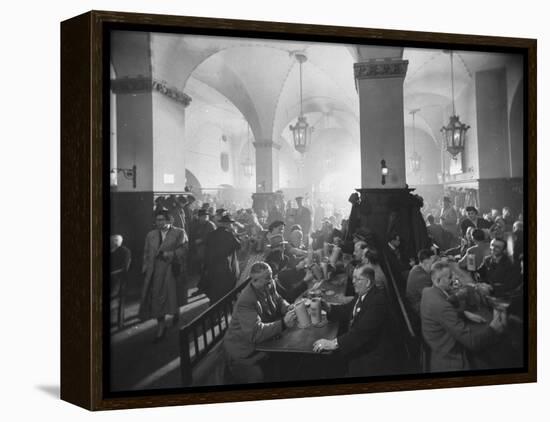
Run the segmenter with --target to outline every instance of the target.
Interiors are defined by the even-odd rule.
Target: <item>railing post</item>
[[[186,327],[180,331],[180,369],[182,384],[183,387],[189,386],[193,383],[193,378],[191,362],[190,354],[189,331]]]

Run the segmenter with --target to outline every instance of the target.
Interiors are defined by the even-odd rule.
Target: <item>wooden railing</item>
[[[198,316],[180,329],[179,337],[180,345],[180,369],[182,382],[182,386],[190,386],[193,382],[193,370],[197,365],[223,337],[228,327],[233,310],[234,305],[240,293],[248,283],[247,281],[240,284]]]
[[[403,341],[399,343],[404,347],[401,351],[397,351],[402,357],[399,362],[404,366],[400,369],[405,372],[417,372],[421,370],[420,359],[420,352],[421,340],[415,331],[409,315],[409,311],[398,284],[398,279],[395,273],[396,269],[392,267],[386,254],[383,250],[381,253],[381,266],[386,276],[386,293],[390,304],[390,315],[393,321],[393,325],[396,330],[395,334]]]

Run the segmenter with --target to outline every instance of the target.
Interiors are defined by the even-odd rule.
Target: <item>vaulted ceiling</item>
[[[359,100],[355,87],[353,64],[366,58],[394,56],[401,57],[409,61],[404,87],[404,121],[406,126],[412,126],[411,109],[420,109],[416,116],[416,129],[424,132],[436,142],[436,135],[443,122],[442,114],[451,101],[451,70],[449,53],[441,50],[330,44],[172,34],[121,33],[113,38],[113,66],[117,77],[151,73],[154,78],[181,89],[193,98],[194,115],[203,122],[188,123],[192,126],[210,123],[224,126],[224,131],[238,142],[241,149],[247,143],[245,119],[257,141],[291,142],[288,125],[294,123],[300,111],[299,82],[299,67],[294,53],[304,53],[308,59],[303,65],[303,109],[309,123],[316,127],[315,137],[328,143],[337,139],[359,143]],[[482,70],[506,66],[510,100],[521,79],[522,65],[518,58],[504,54],[454,51],[454,80],[456,97],[473,82],[475,73]],[[145,36],[150,60],[141,56],[145,50],[139,48]],[[331,130],[332,136],[323,136],[322,131]]]

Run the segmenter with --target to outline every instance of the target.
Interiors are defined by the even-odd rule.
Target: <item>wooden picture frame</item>
[[[114,12],[92,11],[61,23],[61,257],[61,399],[90,410],[97,410],[319,396],[533,382],[537,380],[537,348],[536,325],[537,316],[536,259],[536,151],[537,71],[536,40],[496,37],[342,27]],[[528,168],[524,172],[524,206],[527,224],[528,259],[526,263],[527,276],[525,367],[520,370],[460,375],[407,375],[366,382],[319,382],[314,385],[302,382],[258,387],[232,386],[204,389],[120,394],[107,391],[105,380],[106,355],[109,345],[104,336],[106,290],[104,286],[105,253],[108,243],[106,227],[110,212],[105,205],[105,194],[110,189],[105,169],[109,154],[104,141],[109,125],[105,118],[105,88],[109,82],[108,66],[105,62],[107,31],[117,28],[133,28],[137,31],[174,31],[229,36],[346,43],[371,43],[415,47],[467,49],[523,53],[525,90],[524,111],[524,161]]]

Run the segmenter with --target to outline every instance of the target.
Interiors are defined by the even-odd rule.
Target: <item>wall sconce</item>
[[[124,177],[128,180],[132,180],[133,184],[133,188],[135,189],[137,184],[137,170],[136,165],[133,165],[132,168],[128,169],[120,168],[115,168],[111,169],[111,175],[117,176],[116,175],[120,172],[122,173]],[[110,180],[112,181],[111,185],[116,185],[116,178],[114,178],[115,181],[113,182],[113,178]]]
[[[381,162],[381,184],[384,185],[385,185],[386,181],[386,177],[388,174],[388,169],[386,165],[386,163],[384,159],[382,159]]]

